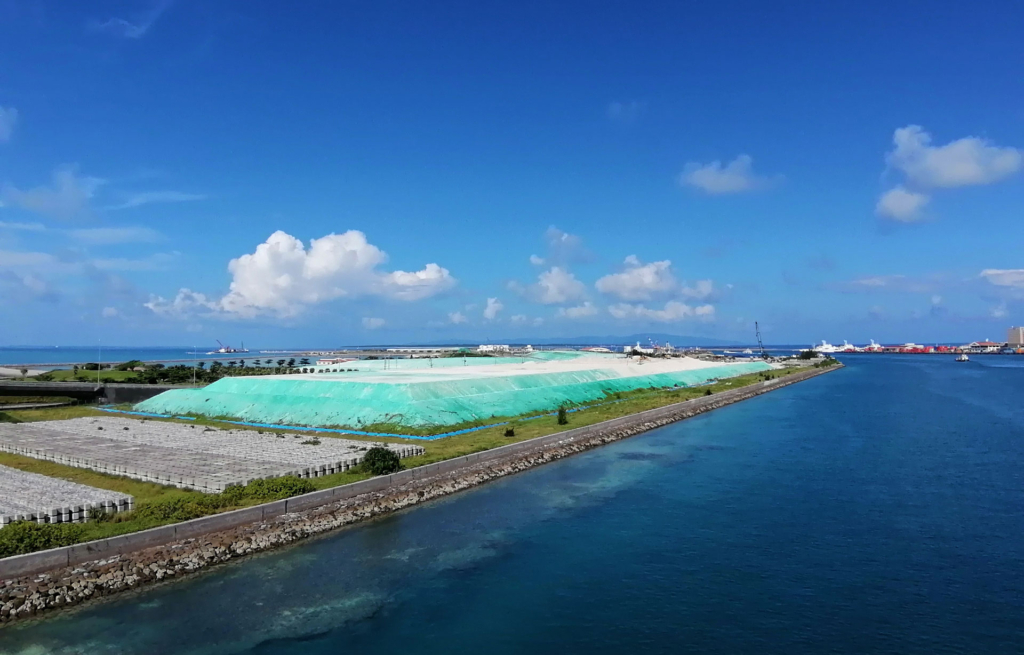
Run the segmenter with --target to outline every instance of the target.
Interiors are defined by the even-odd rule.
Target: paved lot
[[[269,431],[223,430],[171,422],[115,417],[98,417],[59,421],[0,425],[0,450],[152,482],[218,493],[231,484],[244,484],[250,480],[291,474],[303,477],[316,477],[349,469],[358,464],[373,443],[306,434],[276,436]],[[395,450],[402,458],[421,454],[423,447],[403,444],[379,444]]]
[[[88,507],[102,508],[105,504],[111,511],[126,510],[133,505],[132,497],[114,492],[0,466],[0,526],[15,520],[32,520],[42,522],[76,522],[84,520]]]

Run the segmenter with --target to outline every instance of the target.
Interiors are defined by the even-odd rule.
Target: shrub
[[[708,388],[706,388],[704,394],[705,396],[709,396],[713,393],[712,389]]]
[[[11,415],[7,413],[0,412],[0,423],[21,423],[22,421]]]
[[[809,349],[810,350],[806,350],[799,352],[798,359],[804,360],[808,360],[813,359],[817,357],[817,353],[813,350]]]
[[[285,476],[277,478],[253,480],[243,487],[239,486],[228,487],[221,495],[227,500],[233,501],[238,500],[254,500],[265,501],[278,500],[315,491],[315,487],[311,481],[293,476]],[[231,504],[239,504],[237,501]]]
[[[374,446],[367,451],[364,457],[362,464],[363,469],[373,475],[386,475],[401,470],[401,466],[400,459],[397,453],[387,448],[379,446]]]
[[[514,426],[510,426],[505,429],[504,434],[505,437],[514,437],[515,435],[515,431]]]
[[[13,523],[0,530],[0,557],[4,557],[65,546],[80,542],[84,537],[84,526],[70,523],[64,524],[40,524],[22,521]]]
[[[567,412],[564,405],[559,407],[557,415],[557,421],[558,425],[565,425],[568,423]]]

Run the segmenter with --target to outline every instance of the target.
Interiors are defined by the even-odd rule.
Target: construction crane
[[[756,336],[758,344],[760,351],[761,358],[767,360],[768,356],[764,349],[760,333],[759,326],[757,321],[755,321],[755,328]]]

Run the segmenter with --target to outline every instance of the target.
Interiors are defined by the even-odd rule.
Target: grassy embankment
[[[114,515],[110,520],[81,524],[69,542],[73,543],[123,534],[208,514],[266,502],[270,498],[254,495],[207,501],[223,494],[209,494],[160,485],[0,452],[0,465],[131,495],[136,499],[136,512]],[[582,409],[568,414],[568,425],[559,425],[555,416],[547,415],[531,420],[516,417],[510,421],[515,436],[505,437],[507,425],[489,427],[473,432],[432,441],[416,441],[426,449],[423,455],[402,460],[408,469],[574,428],[581,427],[706,395],[709,390],[713,394],[792,374],[803,368],[768,371],[731,378],[701,387],[633,391],[620,394],[604,403]],[[8,415],[25,422],[111,415],[86,406],[41,409],[9,411]],[[356,470],[301,481],[308,484],[307,490],[330,488],[372,477],[367,473]],[[236,429],[257,429],[230,425],[200,417],[194,423]],[[355,435],[338,435],[357,440],[409,443],[401,438],[366,438]],[[0,530],[0,553],[4,552],[3,541],[5,529]],[[60,525],[39,527],[60,529]],[[295,432],[286,430],[274,430],[279,433]],[[299,486],[290,490],[301,492]]]

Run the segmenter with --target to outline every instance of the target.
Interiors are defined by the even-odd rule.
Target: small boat
[[[963,353],[963,354],[958,355],[955,359],[956,362],[968,362],[969,358],[967,354]]]

